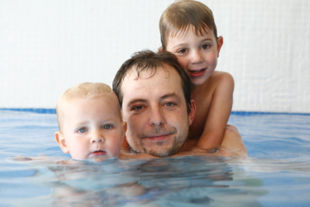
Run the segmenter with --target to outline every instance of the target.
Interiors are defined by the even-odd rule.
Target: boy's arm
[[[201,135],[197,144],[198,148],[206,150],[211,150],[220,147],[222,143],[225,130],[232,108],[233,98],[234,82],[233,78],[230,74],[226,73],[222,73],[216,80],[216,87],[212,97],[209,110],[207,119],[204,126],[204,129]]]

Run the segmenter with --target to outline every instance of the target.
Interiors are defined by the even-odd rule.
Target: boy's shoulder
[[[214,79],[213,83],[214,93],[219,94],[221,94],[221,96],[227,96],[227,97],[231,96],[234,90],[234,81],[233,77],[230,73],[219,71],[215,71],[217,72],[213,74],[216,75],[213,77]]]
[[[234,85],[234,80],[232,75],[226,72],[218,71],[214,71],[207,81],[202,85],[201,84],[201,88],[203,88],[207,90],[208,91],[212,91],[219,87],[223,85],[232,86]]]
[[[233,81],[233,77],[230,73],[222,71],[214,71],[210,78],[214,79],[216,81]]]
[[[230,73],[226,72],[218,71],[216,71],[210,76],[209,83],[211,86],[211,87],[215,89],[219,87],[234,87],[234,81],[233,77]]]
[[[202,98],[201,95],[203,95],[204,99],[210,99],[211,101],[211,98],[216,91],[229,91],[234,90],[234,80],[231,74],[230,74],[226,72],[218,71],[214,71],[213,73],[206,82],[198,87],[192,91],[192,96],[197,102],[198,100],[199,102],[198,97]]]

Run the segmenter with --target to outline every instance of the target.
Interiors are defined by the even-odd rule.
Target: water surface
[[[113,159],[101,163],[72,161],[69,157],[61,152],[54,139],[54,133],[57,129],[56,115],[52,112],[40,113],[17,111],[0,110],[0,206],[191,206],[310,206],[310,115],[301,114],[233,113],[229,122],[238,128],[249,152],[249,158],[242,160],[220,157],[203,156],[170,158],[149,160],[141,160],[121,161]],[[35,157],[37,160],[19,161],[16,157]]]

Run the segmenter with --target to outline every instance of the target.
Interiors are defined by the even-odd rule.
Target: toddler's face
[[[222,44],[222,37],[216,38],[212,30],[208,30],[202,35],[196,35],[194,27],[190,27],[187,31],[181,31],[176,34],[173,32],[168,36],[166,48],[167,48],[167,51],[171,52],[177,56],[178,61],[184,70],[186,70],[190,77],[191,81],[194,85],[200,85],[204,83],[211,75],[215,69],[217,64],[217,60]]]
[[[123,141],[125,128],[121,119],[119,109],[117,103],[112,99],[108,97],[97,97],[99,98],[85,99],[76,99],[72,100],[68,103],[64,103],[63,112],[64,110],[63,129],[62,136],[64,138],[60,144],[62,149],[65,153],[70,153],[73,159],[92,159],[100,161],[110,157],[117,157],[119,154],[121,145]]]

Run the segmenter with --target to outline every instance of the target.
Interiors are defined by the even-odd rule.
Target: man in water
[[[151,157],[164,157],[174,155],[190,155],[205,154],[209,152],[196,149],[195,146],[198,140],[191,139],[187,139],[190,124],[194,119],[196,108],[194,101],[190,99],[191,84],[188,76],[178,63],[175,56],[167,52],[162,52],[156,53],[149,51],[142,51],[137,53],[123,63],[116,75],[113,82],[113,89],[117,95],[120,103],[123,119],[127,124],[126,142],[123,148],[126,155],[120,157],[146,158]],[[246,150],[241,139],[239,140],[223,140],[221,148],[238,148],[242,155],[246,154]],[[220,150],[214,154],[225,155]]]

